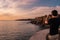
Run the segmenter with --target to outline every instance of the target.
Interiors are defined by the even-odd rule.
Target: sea
[[[30,21],[0,21],[0,40],[29,40],[29,38],[33,35],[39,30],[39,26],[35,25],[30,23]]]

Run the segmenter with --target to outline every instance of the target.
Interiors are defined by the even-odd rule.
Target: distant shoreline
[[[29,22],[32,24],[39,26],[39,32],[40,30],[49,29],[49,25],[37,24]]]

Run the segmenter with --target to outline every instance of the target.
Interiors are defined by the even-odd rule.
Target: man
[[[57,10],[53,10],[52,13],[52,18],[47,21],[49,22],[47,22],[50,26],[50,30],[48,35],[48,39],[51,40],[58,40],[58,35],[59,37],[58,30],[60,23],[60,18],[59,18]]]

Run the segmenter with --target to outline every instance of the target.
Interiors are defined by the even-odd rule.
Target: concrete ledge
[[[29,40],[46,40],[46,37],[49,32],[49,29],[46,29],[42,30],[34,34]],[[60,28],[59,29],[60,31]],[[59,32],[59,34],[60,34],[60,33]],[[60,35],[59,36],[60,38]]]

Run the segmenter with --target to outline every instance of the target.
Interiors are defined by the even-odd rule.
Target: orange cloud
[[[51,11],[55,9],[58,10],[59,14],[60,12],[60,6],[52,7],[44,6],[46,7],[41,6],[43,7],[34,7],[30,10],[22,10],[22,9],[14,14],[11,14],[7,13],[9,14],[4,14],[4,11],[3,14],[0,14],[0,20],[11,20],[20,19],[25,18],[23,19],[28,18],[34,18],[40,16],[51,14]],[[6,12],[6,11],[5,10],[5,12]],[[1,11],[1,13],[2,13],[2,12]]]
[[[27,4],[27,6],[32,4],[37,0],[0,0],[0,20],[12,20],[24,18],[33,18],[38,16],[42,16],[47,14],[47,15],[52,13],[50,12],[54,9],[58,10],[59,14],[60,12],[60,6],[52,7],[45,6],[33,7],[29,9],[24,9],[20,6],[24,6],[24,8]]]

